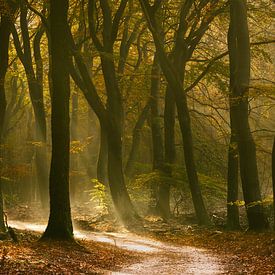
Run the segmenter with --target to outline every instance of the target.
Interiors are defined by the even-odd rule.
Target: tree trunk
[[[107,130],[108,152],[108,176],[110,185],[110,189],[114,205],[118,215],[125,224],[131,226],[131,223],[135,222],[139,218],[133,206],[131,201],[125,184],[122,163],[122,152],[121,133],[117,130],[117,126],[110,125]]]
[[[163,155],[164,155],[163,141],[161,125],[159,105],[160,89],[160,74],[161,70],[158,62],[156,54],[155,55],[151,72],[151,95],[150,93],[151,101],[150,103],[151,107],[151,120],[150,122],[152,134],[153,156],[153,170],[162,169],[164,164],[164,159]]]
[[[27,20],[28,8],[24,1],[20,1],[20,24],[23,43],[23,49],[21,45],[16,28],[13,25],[12,32],[15,46],[18,56],[24,67],[28,83],[29,91],[35,119],[35,132],[36,160],[37,180],[39,187],[41,203],[43,208],[48,207],[48,199],[47,195],[48,185],[48,169],[47,160],[46,137],[46,117],[44,108],[43,85],[43,67],[41,53],[40,42],[44,31],[43,27],[39,29],[34,38],[34,43],[33,47],[36,66],[36,74],[33,65],[32,54],[30,41],[28,21]]]
[[[238,187],[239,165],[239,158],[238,141],[236,125],[233,114],[234,110],[232,103],[234,99],[234,96],[232,92],[232,88],[234,84],[235,75],[234,74],[237,62],[237,55],[236,48],[229,46],[233,43],[234,31],[231,24],[228,31],[228,42],[230,54],[229,53],[230,63],[230,89],[229,87],[230,123],[231,131],[230,142],[228,150],[228,163],[227,186],[227,227],[233,230],[240,229],[239,214],[239,208],[235,203],[238,199]]]
[[[230,10],[230,23],[228,45],[229,48],[231,76],[231,92],[233,96],[230,99],[232,119],[236,128],[236,133],[238,141],[238,146],[240,161],[240,169],[243,193],[245,202],[249,226],[249,229],[254,230],[265,230],[268,226],[268,222],[264,214],[259,183],[255,144],[250,130],[248,108],[248,97],[250,77],[250,49],[249,34],[247,18],[246,4],[244,0],[231,1]]]
[[[272,175],[273,191],[273,203],[274,219],[274,232],[275,230],[275,137],[273,143],[272,158]]]
[[[119,24],[123,15],[123,13],[128,1],[122,1],[119,10],[112,21],[112,11],[108,1],[100,1],[100,6],[103,16],[103,21],[102,40],[97,38],[97,32],[94,27],[94,23],[96,8],[95,2],[91,0],[88,3],[88,10],[89,28],[91,36],[95,46],[100,54],[101,64],[107,95],[107,109],[103,104],[90,77],[89,73],[81,56],[77,53],[75,44],[71,35],[71,42],[73,46],[75,60],[82,78],[82,79],[77,78],[73,70],[74,80],[78,82],[87,100],[97,115],[103,128],[107,134],[108,152],[108,178],[112,197],[117,213],[126,225],[135,220],[138,216],[130,200],[125,184],[122,163],[122,131],[123,113],[121,93],[119,88],[114,60],[113,46],[118,33]]]
[[[107,135],[108,153],[108,176],[111,194],[118,215],[126,225],[136,220],[138,216],[130,200],[130,198],[126,188],[122,166],[122,124],[121,119],[122,115],[120,94],[116,77],[114,64],[112,58],[112,54],[108,54],[108,56],[102,55],[102,68],[108,96],[107,111],[104,107],[97,94],[96,89],[91,79],[86,66],[81,56],[74,52],[74,57],[83,81],[78,77],[75,71],[71,66],[71,74],[74,80],[81,89],[87,101],[98,117],[101,125],[104,129]],[[74,49],[76,45],[72,45]],[[74,43],[71,38],[71,43]]]
[[[172,165],[174,164],[176,156],[175,143],[175,104],[174,97],[171,90],[169,86],[168,86],[166,90],[165,99],[164,120],[164,134],[165,154],[165,158],[166,172],[168,176],[172,176]]]
[[[83,160],[86,164],[86,165],[85,169],[87,173],[87,177],[90,179],[98,177],[97,176],[96,167],[96,163],[98,159],[98,154],[100,143],[100,132],[98,120],[94,112],[90,106],[88,104],[87,123],[87,134],[89,141],[88,145],[87,146],[86,154],[82,156]]]
[[[78,185],[78,176],[79,178],[78,171],[78,163],[79,157],[78,152],[71,154],[70,169],[71,173],[70,182],[70,195],[72,203],[75,203],[76,195],[78,188],[77,183]],[[77,90],[72,93],[71,100],[72,111],[71,116],[71,140],[77,142],[79,137],[78,136],[78,94]]]
[[[7,71],[8,63],[9,36],[8,20],[4,17],[2,17],[0,27],[0,161],[3,162],[4,143],[3,138],[3,134],[6,108],[7,102],[6,103],[5,84],[5,76]],[[3,163],[1,163],[0,170],[0,231],[5,232],[4,214],[3,205],[2,182],[2,177]]]
[[[187,101],[187,96],[183,88],[184,78],[184,74],[180,75],[177,69],[169,59],[163,47],[160,36],[158,32],[159,28],[155,20],[154,11],[150,5],[149,1],[144,0],[140,0],[141,5],[143,10],[155,43],[159,61],[164,75],[173,92],[176,103],[180,127],[183,141],[185,162],[188,179],[195,211],[199,224],[209,225],[210,221],[204,203],[199,183],[194,157],[191,124]],[[183,72],[184,72],[186,64],[182,63]],[[178,33],[179,37],[180,33]]]
[[[168,86],[166,90],[165,98],[164,121],[164,157],[165,165],[164,170],[166,177],[172,177],[172,167],[175,161],[176,154],[175,147],[175,103],[174,98],[169,86]],[[169,212],[167,214],[171,215],[170,211],[170,184],[166,184],[162,190],[160,190],[160,194],[161,200],[166,207],[163,208],[169,209]]]
[[[197,174],[196,165],[195,165],[192,133],[191,126],[190,116],[187,103],[187,96],[182,87],[181,82],[178,77],[176,72],[172,69],[168,58],[162,49],[158,45],[159,51],[159,58],[162,69],[165,76],[167,80],[168,84],[171,88],[173,90],[177,108],[179,122],[181,131],[184,149],[184,155],[187,174],[193,202],[197,218],[199,224],[209,224],[210,222],[203,200]],[[184,76],[182,79],[184,80]]]
[[[158,184],[154,183],[151,187],[151,202],[149,206],[149,213],[160,215],[162,218],[166,219],[170,216],[169,193],[169,184],[165,182],[161,178],[165,171],[164,158],[163,135],[160,122],[159,98],[160,96],[160,76],[161,70],[158,61],[157,55],[155,54],[151,72],[151,122],[150,121],[152,136],[153,158],[153,171],[157,171],[160,175],[160,180]]]
[[[68,0],[50,0],[50,19],[51,27],[50,31],[52,60],[52,115],[51,119],[52,125],[52,156],[50,174],[50,214],[47,228],[42,237],[44,239],[73,240],[73,230],[71,216],[69,190],[69,165],[70,133],[69,100],[70,96],[69,75],[69,53],[68,30],[67,16],[68,10]]]
[[[10,31],[13,18],[13,11],[11,7],[7,5],[6,9],[5,14],[1,14],[0,31],[0,162],[4,161],[3,160],[3,153],[4,149],[2,146],[4,145],[3,136],[6,108],[7,105],[5,89],[5,78],[7,71],[8,67],[9,53],[9,43]],[[3,208],[2,180],[2,163],[1,162],[0,172],[0,231],[5,231],[4,215]]]
[[[123,222],[127,225],[132,223],[138,216],[131,202],[125,183],[123,170],[122,153],[122,106],[121,97],[116,77],[115,67],[112,58],[101,55],[102,68],[106,87],[108,97],[107,106],[108,117],[109,122],[105,130],[107,134],[108,152],[108,177],[112,198],[116,209]]]
[[[48,189],[49,187],[48,179],[49,175],[49,168],[47,156],[47,134],[46,117],[44,105],[43,84],[43,62],[41,52],[41,40],[44,33],[44,27],[42,26],[35,35],[33,45],[34,51],[34,55],[36,67],[36,76],[37,88],[30,93],[37,94],[37,99],[32,100],[33,108],[37,110],[35,115],[36,129],[36,141],[40,143],[40,145],[36,147],[36,156],[35,163],[36,161],[37,178],[40,196],[41,203],[43,208],[47,210],[49,203]]]
[[[148,116],[150,108],[150,100],[145,106],[141,112],[134,127],[132,137],[132,143],[128,159],[124,169],[127,177],[130,178],[133,176],[134,172],[135,164],[137,160],[138,151],[141,139],[141,131],[144,124]]]
[[[108,182],[108,145],[106,132],[104,128],[105,127],[100,126],[100,144],[98,156],[97,165],[97,177],[98,181],[106,185]]]
[[[238,205],[235,203],[238,199],[238,181],[239,163],[238,150],[236,136],[233,132],[231,134],[230,142],[228,150],[228,161],[227,190],[227,225],[228,229],[232,230],[236,230],[240,229],[239,214],[239,210]],[[230,131],[235,131],[233,129]]]
[[[5,232],[6,230],[6,228],[4,220],[4,203],[3,196],[2,185],[2,181],[0,178],[0,232]]]
[[[204,203],[198,178],[196,166],[194,158],[194,154],[192,132],[191,125],[190,116],[188,108],[186,95],[182,89],[176,89],[175,92],[176,103],[181,131],[183,142],[184,150],[184,154],[186,169],[187,174],[190,188],[193,202],[197,218],[199,224],[206,224],[206,225],[210,223],[209,219]]]

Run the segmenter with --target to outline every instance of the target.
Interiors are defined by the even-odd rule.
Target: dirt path
[[[188,246],[180,246],[168,244],[127,232],[123,233],[102,233],[79,230],[75,230],[74,234],[76,238],[112,244],[117,247],[132,251],[142,252],[147,254],[146,260],[124,268],[119,272],[108,272],[105,274],[185,274],[223,274],[224,272],[223,268],[217,256],[212,255],[206,250]],[[9,221],[10,226],[18,229],[35,231],[38,232],[43,232],[45,228],[45,225],[28,223],[16,221]]]

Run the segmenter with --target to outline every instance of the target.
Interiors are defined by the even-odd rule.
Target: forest
[[[0,274],[275,274],[275,45],[274,0],[22,0],[0,0]]]

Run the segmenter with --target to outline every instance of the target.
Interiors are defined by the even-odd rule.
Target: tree
[[[97,177],[98,181],[104,184],[107,184],[108,182],[108,145],[106,132],[104,127],[102,126],[104,125],[100,125],[100,141],[98,157],[97,164]]]
[[[237,204],[238,196],[238,188],[239,166],[239,159],[237,143],[235,129],[232,123],[233,121],[231,120],[231,133],[230,142],[228,148],[228,160],[227,189],[227,227],[233,230],[240,229],[239,214],[239,209]]]
[[[274,217],[274,231],[275,229],[275,137],[273,143],[272,158],[272,174],[273,190],[273,201]]]
[[[148,0],[140,0],[140,2],[150,30],[152,34],[157,52],[159,61],[163,72],[169,85],[173,91],[177,107],[178,115],[184,147],[185,163],[194,206],[199,224],[209,224],[210,222],[203,200],[197,174],[193,151],[193,144],[190,117],[187,104],[187,99],[186,94],[183,88],[183,75],[180,75],[173,66],[168,57],[163,47],[158,30],[159,29],[155,17],[155,13],[162,1],[156,1],[152,7]],[[193,3],[185,2],[182,7],[181,14],[182,21],[180,22],[177,34],[177,39],[182,39],[182,33],[185,29],[185,14]],[[186,46],[184,43],[182,46]]]
[[[234,83],[234,72],[236,65],[236,58],[232,58],[236,53],[231,52],[235,49],[231,49],[230,60],[230,90],[229,94],[230,112],[230,123],[231,131],[230,140],[228,148],[228,162],[227,185],[227,227],[230,229],[240,229],[239,214],[239,209],[236,203],[238,199],[238,189],[239,167],[239,161],[238,142],[235,122],[233,116],[234,109],[231,103],[233,96],[232,90]],[[231,38],[232,33],[231,24],[228,33],[228,42],[230,45],[232,37]]]
[[[105,134],[106,133],[108,147],[108,176],[110,185],[110,189],[115,206],[123,221],[132,220],[136,215],[130,200],[125,184],[122,159],[122,142],[123,120],[123,109],[121,93],[119,86],[114,59],[114,44],[118,34],[119,25],[128,1],[124,0],[120,1],[117,11],[113,14],[110,6],[108,2],[100,0],[99,2],[103,17],[103,26],[102,35],[104,41],[100,42],[95,31],[95,25],[96,1],[89,1],[89,23],[90,31],[94,44],[100,55],[101,64],[107,96],[107,106],[106,110],[108,118],[108,123],[103,124]]]
[[[232,95],[230,99],[232,122],[233,127],[236,127],[236,132],[240,161],[240,169],[243,193],[245,202],[249,226],[250,230],[263,230],[268,227],[268,223],[264,214],[260,189],[259,183],[255,144],[250,129],[248,114],[248,102],[250,75],[250,50],[249,33],[247,19],[246,2],[243,0],[230,0],[230,23],[228,45],[230,58],[231,82],[230,92]]]
[[[42,237],[44,239],[73,240],[73,230],[71,218],[69,187],[69,160],[70,138],[70,128],[69,105],[70,92],[69,65],[69,52],[68,23],[67,21],[69,0],[50,0],[50,34],[51,60],[52,70],[51,74],[52,80],[52,113],[51,117],[52,139],[52,154],[50,174],[50,214],[47,227]]]
[[[132,133],[132,142],[131,147],[127,161],[125,167],[125,175],[130,178],[133,176],[135,163],[137,160],[137,156],[140,143],[141,139],[141,134],[142,128],[145,122],[149,115],[150,107],[150,100],[149,100],[144,107],[140,113],[138,117]]]
[[[153,171],[157,171],[161,175],[164,171],[164,154],[163,137],[161,125],[160,120],[160,108],[159,104],[160,94],[160,87],[161,69],[158,60],[157,54],[155,54],[152,66],[151,73],[151,83],[150,92],[151,99],[150,103],[151,107],[151,119],[150,119],[152,138],[153,164]],[[154,184],[151,188],[152,198],[152,205],[150,205],[149,210],[151,213],[160,215],[165,218],[169,218],[170,213],[169,199],[167,204],[167,200],[164,202],[162,193],[167,194],[167,192],[169,197],[169,193],[167,190],[163,190],[167,184],[161,180],[158,185]]]
[[[0,1],[0,17],[1,21],[0,22],[0,162],[4,161],[2,155],[4,143],[3,137],[5,118],[7,102],[6,98],[5,85],[5,79],[8,68],[9,56],[9,43],[11,28],[14,18],[13,18],[17,7],[16,3],[12,3],[5,1]],[[2,181],[2,164],[1,162],[0,173],[0,231],[5,231],[5,227],[3,207]]]
[[[77,88],[71,94],[71,121],[70,125],[71,141],[73,142],[77,142],[79,137],[78,132],[79,120],[78,116],[79,106],[79,97],[78,93]],[[72,174],[71,178],[70,179],[70,197],[73,204],[76,202],[76,195],[78,187],[78,173],[77,175],[79,157],[77,153],[72,155],[70,159],[70,167]]]
[[[96,27],[97,23],[95,22],[97,9],[96,1],[91,0],[88,5],[89,21],[89,27],[91,36],[94,44],[100,55],[101,66],[103,74],[107,98],[106,109],[98,94],[95,86],[83,59],[79,53],[75,44],[73,37],[71,35],[71,44],[75,62],[79,71],[79,76],[73,64],[71,64],[71,74],[74,80],[82,91],[89,104],[98,117],[101,126],[104,130],[107,138],[108,158],[108,176],[111,194],[117,214],[126,225],[136,221],[139,218],[136,211],[133,206],[126,188],[123,170],[122,155],[122,144],[123,112],[122,100],[116,72],[113,49],[115,41],[117,37],[118,29],[124,11],[128,1],[123,0],[119,3],[119,7],[113,16],[110,5],[105,1],[100,1],[100,6],[103,16],[103,26],[102,33],[103,41],[101,42],[97,35]]]
[[[37,173],[37,181],[39,189],[42,206],[44,208],[48,208],[48,176],[47,153],[46,143],[47,135],[46,117],[44,104],[43,85],[43,63],[41,53],[41,40],[45,30],[45,26],[43,25],[39,26],[34,36],[33,42],[33,46],[32,48],[28,24],[28,4],[24,1],[20,1],[20,27],[23,44],[21,45],[20,39],[15,24],[12,28],[12,32],[14,43],[18,56],[24,67],[27,79],[31,101],[34,113],[35,121],[35,140],[37,143],[35,150],[36,156],[35,161]],[[32,49],[35,63],[35,67],[32,56]]]

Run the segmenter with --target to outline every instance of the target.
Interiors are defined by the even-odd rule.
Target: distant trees
[[[35,151],[36,156],[35,160],[37,172],[37,181],[41,202],[44,209],[48,207],[48,169],[46,151],[47,128],[46,121],[46,116],[44,103],[43,86],[43,80],[44,76],[43,67],[43,62],[41,54],[41,40],[46,28],[43,24],[38,27],[34,35],[33,44],[31,46],[31,39],[28,24],[28,7],[25,1],[20,1],[20,22],[21,38],[23,42],[21,47],[21,43],[18,31],[13,24],[12,31],[13,39],[17,54],[24,67],[26,75],[29,91],[31,101],[34,113],[35,123],[35,141],[37,144]]]
[[[50,214],[47,227],[41,239],[56,239],[71,240],[73,237],[73,230],[71,216],[69,189],[69,174],[70,130],[70,115],[69,108],[70,90],[69,67],[70,52],[69,48],[68,23],[68,16],[69,0],[52,0],[50,3],[50,33],[51,61],[52,69],[51,73],[52,83],[52,93],[51,97],[52,105],[51,127],[52,131],[52,156],[50,174]]]
[[[15,120],[12,112],[6,111],[6,100],[11,106],[18,102],[19,109],[29,108],[28,115],[23,112],[20,118],[20,126],[14,130],[15,138],[8,135],[10,144],[16,142],[22,144],[27,169],[17,169],[31,177],[37,175],[40,197],[35,190],[31,198],[41,200],[43,207],[47,208],[48,175],[47,170],[47,147],[53,146],[50,176],[50,214],[48,226],[42,238],[73,239],[69,195],[77,201],[77,192],[90,191],[94,177],[109,188],[117,215],[127,226],[140,219],[131,195],[138,174],[153,172],[155,186],[150,180],[140,187],[148,199],[150,186],[154,185],[153,193],[154,205],[153,213],[168,220],[178,199],[185,191],[185,181],[189,183],[189,187],[198,223],[204,225],[211,224],[207,209],[208,203],[203,196],[207,180],[199,182],[204,176],[219,177],[223,183],[227,176],[228,187],[227,200],[227,224],[230,229],[239,229],[239,170],[250,229],[263,230],[267,225],[263,210],[260,186],[262,166],[257,159],[255,142],[251,133],[258,125],[252,121],[254,98],[249,96],[251,57],[245,0],[220,1],[216,0],[204,1],[121,0],[117,1],[94,0],[72,1],[0,1],[1,7],[0,41],[0,140],[3,145],[3,128],[8,116]],[[4,165],[0,168],[9,184],[6,189],[17,189],[18,194],[23,191],[28,178],[15,178],[14,168],[7,165],[6,159],[15,159],[14,155],[1,145],[5,152]],[[71,190],[69,190],[69,165],[70,131],[72,140],[79,144],[79,155],[74,155],[71,161]],[[8,3],[19,3],[18,20],[10,21]],[[81,93],[70,93],[70,81],[74,81]],[[230,25],[226,42],[226,28],[219,27],[228,24],[228,8],[230,4]],[[47,113],[51,114],[52,131],[47,131]],[[18,93],[20,85],[28,86],[29,94]],[[99,121],[87,119],[87,110],[92,111]],[[3,223],[1,195],[0,191],[0,228]],[[264,58],[268,59],[263,49],[257,49]],[[229,94],[226,84],[230,77]],[[230,76],[227,72],[229,55]],[[52,136],[52,144],[48,141],[50,132]],[[18,84],[10,84],[15,77]],[[88,142],[81,142],[89,134]],[[12,43],[9,49],[9,31]],[[261,65],[265,63],[258,55]],[[48,72],[49,82],[44,77]],[[4,87],[6,72],[8,79]],[[8,63],[9,54],[12,60]],[[225,153],[229,141],[228,152]],[[178,173],[182,173],[178,181]]]

